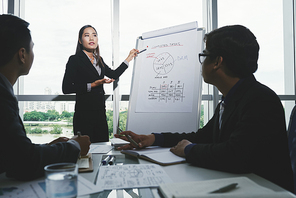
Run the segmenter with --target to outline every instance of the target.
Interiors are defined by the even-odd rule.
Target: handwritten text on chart
[[[150,86],[148,90],[148,101],[167,102],[183,102],[184,97],[185,99],[184,92],[184,84],[180,84],[162,84],[158,87],[159,86]]]
[[[151,164],[129,164],[131,165],[111,166],[101,166],[99,172],[98,178],[97,180],[97,184],[104,189],[118,189],[131,188],[154,187],[158,186],[161,184],[171,182],[171,180],[163,169],[159,165]]]
[[[160,48],[171,47],[182,46],[184,45],[179,42],[173,42],[175,43],[162,44],[156,45],[151,48],[152,49]]]

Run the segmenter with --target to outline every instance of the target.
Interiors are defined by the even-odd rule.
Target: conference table
[[[166,166],[162,166],[166,173],[169,175],[173,182],[203,181],[205,180],[225,178],[234,177],[241,177],[243,176],[248,178],[260,185],[278,192],[286,190],[269,181],[261,177],[254,174],[235,174],[224,172],[201,168],[193,166],[188,163],[181,163],[183,164],[178,164]],[[142,188],[138,189],[133,189],[133,191],[119,190],[106,191],[86,196],[82,196],[80,197],[98,198],[110,197],[119,198],[133,198],[137,197],[148,198],[158,198],[160,197],[158,193],[157,188]],[[101,160],[102,160],[102,156],[108,155],[123,156],[116,163],[123,164],[152,164],[154,163],[144,160],[140,159],[127,155],[121,154],[117,149],[112,149],[109,153],[105,154],[93,154],[93,161],[94,171],[89,173],[80,173],[83,177],[92,182],[95,182]],[[110,145],[112,143],[108,142],[109,143],[95,143],[97,144],[106,145],[106,144]]]
[[[256,183],[264,187],[268,188],[277,192],[284,192],[284,189],[261,177],[254,174],[235,174],[206,169],[193,166],[188,163],[181,163],[183,164],[178,164],[166,166],[161,166],[164,170],[169,176],[173,182],[180,182],[201,181],[215,179],[227,178],[234,177],[240,177],[244,176],[250,179]],[[91,172],[79,173],[82,177],[91,182],[96,184],[97,176],[101,163],[102,157],[105,157],[107,155],[113,155],[117,156],[116,161],[117,165],[130,164],[152,164],[154,163],[144,160],[140,159],[127,155],[122,154],[120,151],[113,148],[112,150],[107,153],[102,154],[92,153],[93,169],[95,169]],[[156,187],[151,188],[145,188],[133,189],[105,190],[105,191],[89,195],[79,196],[79,198],[133,198],[160,198]],[[0,174],[0,186],[8,183],[13,184],[13,183],[18,184],[21,182],[9,179],[5,177],[5,174]],[[95,145],[111,145],[110,141],[105,143],[95,143]]]

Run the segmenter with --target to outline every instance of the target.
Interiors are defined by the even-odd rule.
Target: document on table
[[[88,153],[101,153],[103,154],[107,153],[112,150],[112,146],[110,145],[98,145],[92,144],[91,143],[90,148]]]
[[[247,197],[248,198],[271,198],[269,197],[278,198],[289,198],[294,197],[288,192],[276,192],[270,189],[268,189],[257,184],[248,178],[246,177],[235,177],[231,178],[227,178],[211,180],[200,181],[176,183],[162,184],[158,187],[160,192],[164,198],[210,198],[223,197],[227,198],[231,197],[236,198],[238,197],[243,198]],[[237,187],[227,192],[221,193],[208,193],[228,185],[232,183],[238,183]]]
[[[33,197],[31,198],[38,197],[46,197],[46,189],[45,180],[38,180],[40,181],[35,181],[25,182],[21,184],[17,185],[12,185],[1,187],[0,186],[0,190],[2,193],[0,196],[1,198],[8,197]],[[103,189],[99,186],[94,185],[94,184],[82,177],[82,176],[78,175],[78,196],[86,195],[95,193],[103,191]]]
[[[100,167],[99,172],[97,179],[96,185],[101,187],[105,190],[112,189],[139,188],[150,187],[156,187],[162,184],[173,182],[161,166],[154,164],[129,164],[127,165],[103,166]]]

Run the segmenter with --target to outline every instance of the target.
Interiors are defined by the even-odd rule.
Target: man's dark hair
[[[5,65],[10,61],[20,48],[25,48],[27,52],[30,52],[30,46],[31,38],[30,31],[28,28],[29,23],[18,17],[11,15],[0,15],[0,67]]]
[[[226,65],[226,69],[225,73],[230,76],[235,77],[243,78],[248,76],[252,74],[257,70],[258,66],[257,62],[259,54],[259,45],[253,33],[247,28],[243,26],[239,25],[234,25],[232,26],[225,26],[215,30],[205,35],[206,47],[207,51],[211,54],[210,58],[213,59],[219,56],[223,57],[223,61]]]

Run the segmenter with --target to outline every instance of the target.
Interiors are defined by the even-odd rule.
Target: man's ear
[[[21,64],[24,64],[25,63],[26,53],[26,49],[25,48],[21,48],[20,50],[19,48],[18,54],[19,60]]]
[[[218,56],[215,61],[214,68],[214,69],[218,70],[217,69],[221,68],[223,60],[223,57],[222,56]]]

